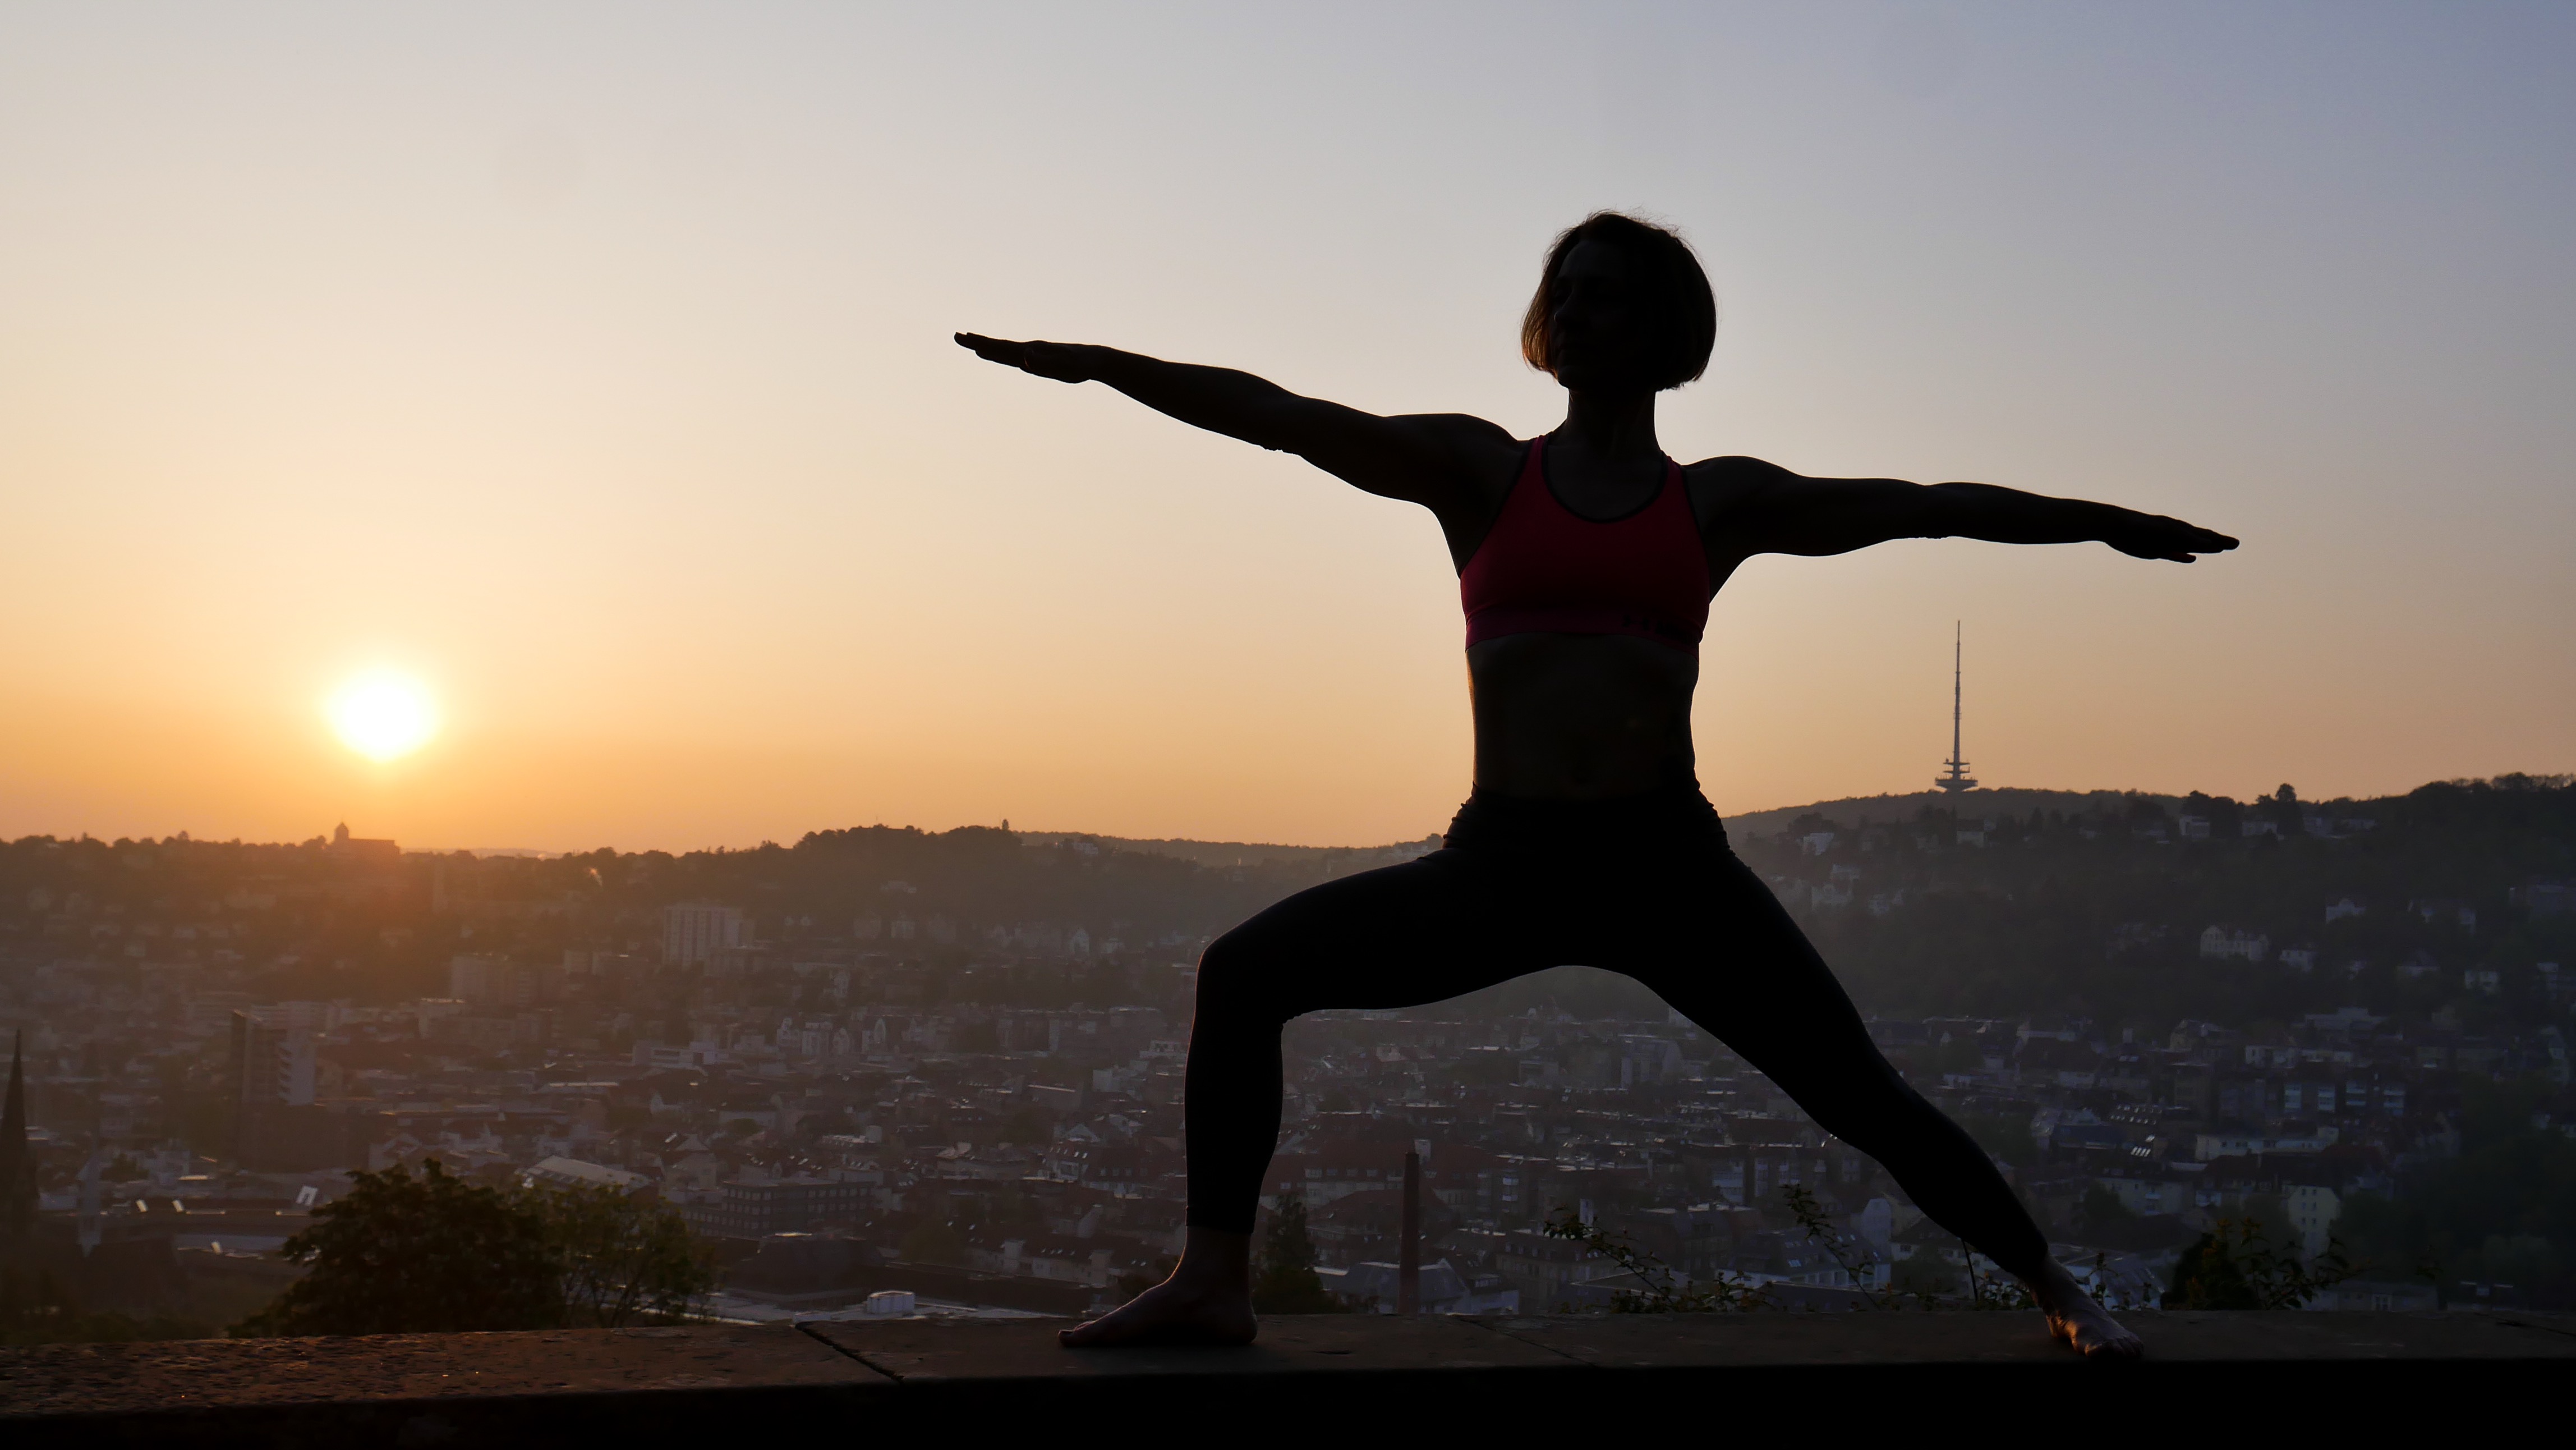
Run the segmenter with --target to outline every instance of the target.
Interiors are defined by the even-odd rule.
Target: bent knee
[[[1250,923],[1219,936],[1201,955],[1196,986],[1196,1006],[1199,1014],[1276,1016],[1282,1021],[1292,1014],[1280,1000],[1288,976],[1285,954],[1269,934]]]

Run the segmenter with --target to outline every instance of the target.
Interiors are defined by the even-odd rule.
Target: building
[[[632,1195],[654,1191],[654,1181],[645,1174],[561,1156],[551,1156],[533,1165],[521,1175],[522,1186],[574,1189],[604,1187]]]
[[[360,838],[352,836],[344,822],[336,825],[330,848],[333,857],[373,866],[385,866],[398,862],[401,854],[397,842],[388,838]]]
[[[269,1105],[312,1106],[315,1095],[315,1057],[312,1033],[308,1027],[290,1025],[264,1008],[253,1007],[233,1011],[229,1074],[231,1099],[237,1110]]]
[[[761,1182],[738,1179],[724,1182],[717,1201],[687,1204],[682,1211],[692,1230],[711,1236],[758,1239],[771,1234],[810,1231],[825,1224],[857,1222],[869,1201],[869,1186],[855,1182],[829,1181],[809,1175]]]
[[[520,976],[513,964],[500,957],[474,954],[459,954],[450,959],[448,997],[478,1007],[496,1005],[516,1005],[520,997]]]
[[[274,1007],[251,1007],[233,1010],[226,1090],[234,1157],[242,1166],[258,1171],[300,1172],[339,1167],[346,1161],[355,1120],[316,1105],[316,1061],[313,1029],[296,1024],[302,1014]]]
[[[683,902],[665,907],[663,961],[667,965],[706,965],[718,951],[741,946],[747,934],[742,914],[738,908],[703,902]]]
[[[2205,929],[2199,940],[2199,954],[2203,959],[2224,960],[2239,960],[2258,964],[2266,960],[2270,951],[2269,936],[2238,928],[2213,925]]]

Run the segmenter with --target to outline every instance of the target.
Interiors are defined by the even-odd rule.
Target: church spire
[[[28,1150],[23,1055],[23,1029],[15,1035],[5,1102],[0,1102],[0,1241],[21,1240],[32,1230],[37,1206],[37,1169]]]

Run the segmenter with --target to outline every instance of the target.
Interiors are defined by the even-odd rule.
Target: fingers
[[[954,339],[958,344],[971,350],[984,360],[1015,367],[1023,365],[1028,348],[1025,343],[992,338],[968,332],[954,333]]]
[[[958,344],[975,352],[982,359],[1002,365],[1018,368],[1033,375],[1069,383],[1085,381],[1088,376],[1081,361],[1086,349],[1036,340],[1016,341],[992,338],[967,332],[952,335]]]
[[[2148,547],[2151,556],[2178,562],[2192,562],[2193,555],[2218,553],[2236,549],[2240,544],[2236,538],[2180,520],[2156,515],[2152,533],[2159,536]]]

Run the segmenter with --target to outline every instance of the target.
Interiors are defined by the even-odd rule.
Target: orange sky
[[[1512,329],[1550,233],[1596,205],[1638,206],[1682,225],[1703,250],[1727,316],[1709,379],[1667,400],[1665,443],[1681,457],[1747,451],[1808,472],[1978,479],[2171,511],[2243,536],[2243,552],[2186,568],[2064,550],[1924,541],[1834,561],[1757,560],[1716,604],[1698,718],[1703,780],[1723,810],[1924,786],[1946,751],[1950,622],[1967,622],[1970,762],[1990,784],[2368,794],[2461,774],[2576,769],[2571,391],[2571,23],[2563,13],[2202,13],[2149,25],[2117,10],[1708,10],[1595,23],[1591,8],[1290,18],[1115,10],[986,21],[777,8],[444,10],[435,16],[173,7],[148,26],[85,7],[16,6],[0,17],[0,381],[0,833],[302,838],[338,822],[418,846],[694,848],[876,821],[1319,843],[1412,839],[1438,827],[1468,785],[1456,588],[1428,516],[1127,404],[980,366],[945,340],[954,327],[1110,343],[1247,368],[1366,408],[1476,411],[1526,435],[1555,421],[1555,389],[1516,363]],[[332,739],[320,703],[339,680],[385,665],[427,681],[448,724],[420,755],[378,767]],[[1549,106],[1508,77],[1554,56]]]

